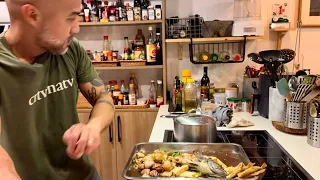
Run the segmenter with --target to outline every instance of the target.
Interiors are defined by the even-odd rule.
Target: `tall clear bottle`
[[[132,105],[136,105],[136,99],[137,99],[134,88],[134,84],[130,84],[129,87],[129,104]]]
[[[197,109],[197,99],[196,101],[197,95],[197,88],[195,84],[193,79],[191,78],[187,78],[186,81],[186,83],[184,87],[184,100],[183,98],[184,104],[184,112],[188,113],[191,109]]]

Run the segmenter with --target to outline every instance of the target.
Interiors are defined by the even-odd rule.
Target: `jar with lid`
[[[130,21],[134,21],[134,13],[133,8],[128,5],[127,6],[127,20]]]
[[[148,20],[149,19],[149,15],[147,7],[143,7],[142,12],[142,20]]]
[[[153,6],[149,6],[148,9],[149,20],[155,20],[155,10]]]
[[[239,108],[240,100],[236,98],[229,98],[227,99],[228,103],[228,107],[232,109],[234,113],[235,112],[239,112]]]
[[[117,61],[118,59],[118,55],[119,51],[112,51],[112,61]]]
[[[214,101],[216,105],[221,106],[226,106],[226,98],[225,89],[223,88],[216,88],[215,90],[214,97]]]
[[[156,5],[155,8],[155,12],[156,20],[161,20],[162,18],[162,14],[161,5]]]
[[[196,109],[197,107],[197,103],[196,99],[197,95],[197,88],[195,84],[193,79],[191,78],[187,78],[186,81],[186,83],[184,87],[184,97],[183,102],[184,100],[184,105],[183,109],[186,113],[192,109]]]
[[[241,112],[249,112],[250,108],[250,100],[251,102],[250,98],[242,98],[241,101]]]

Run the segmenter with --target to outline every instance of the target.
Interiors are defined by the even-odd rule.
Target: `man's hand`
[[[90,155],[100,144],[100,130],[94,129],[94,128],[82,123],[78,123],[80,124],[76,124],[71,127],[64,133],[63,138],[63,142],[68,146],[66,150],[67,155],[71,158],[74,159],[79,159],[85,153],[86,155]]]

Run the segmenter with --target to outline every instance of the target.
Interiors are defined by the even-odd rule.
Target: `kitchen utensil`
[[[311,75],[307,75],[302,82],[302,84],[309,84],[314,85],[316,83],[317,77],[318,76]]]
[[[283,78],[277,82],[277,88],[280,94],[288,99],[288,101],[290,101],[292,97],[292,95],[289,88],[287,80],[284,78]]]
[[[297,77],[297,81],[298,85],[303,83],[304,79],[308,76],[306,75],[301,75]]]
[[[289,71],[287,66],[284,64],[282,64],[278,67],[277,72],[277,73],[280,77],[280,79],[285,78],[287,81],[289,76],[288,73]]]
[[[311,103],[310,101],[310,106],[309,115],[314,118],[317,118],[319,113],[318,114],[319,110],[319,103],[316,101],[312,101]]]
[[[256,63],[260,64],[264,64],[265,62],[261,59],[257,53],[252,53],[248,54],[249,61],[250,60]]]
[[[286,102],[286,107],[284,124],[286,128],[287,127],[293,129],[306,129],[307,127],[307,120],[309,116],[308,114],[309,112],[309,108],[308,103],[303,102],[299,103],[295,102]]]
[[[318,87],[314,89],[301,100],[301,101],[305,102],[309,102],[320,94],[320,88]]]
[[[135,145],[125,167],[122,174],[122,177],[127,180],[156,179],[162,179],[179,180],[184,179],[180,177],[174,178],[169,178],[149,177],[141,178],[141,173],[135,171],[132,167],[134,163],[133,160],[138,152],[142,152],[145,154],[152,154],[156,150],[162,150],[183,153],[192,153],[195,151],[200,151],[203,155],[219,157],[227,166],[235,166],[241,162],[247,165],[250,161],[242,146],[238,144],[230,143],[141,143]],[[193,177],[189,179],[194,179]],[[202,177],[198,179],[203,179]]]
[[[298,79],[294,76],[293,76],[289,79],[288,84],[290,90],[293,94],[297,91],[298,87]]]
[[[296,102],[300,102],[305,96],[311,92],[314,87],[314,85],[302,84],[300,85],[299,86],[295,95],[294,96],[293,101]]]
[[[187,115],[183,115],[176,118],[174,118],[174,135],[175,139],[179,142],[192,142],[205,143],[203,142],[210,143],[214,143],[216,140],[216,132],[217,134],[216,122],[212,117],[205,115],[195,115],[191,114],[197,110],[193,109],[189,111]]]
[[[308,130],[307,139],[308,144],[314,147],[320,148],[320,118],[316,118],[310,117],[309,119]]]

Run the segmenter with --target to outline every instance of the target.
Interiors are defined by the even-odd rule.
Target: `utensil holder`
[[[317,118],[309,117],[308,129],[308,133],[307,135],[308,141],[307,139],[308,144],[314,147],[320,148],[320,118]]]
[[[306,129],[307,127],[307,121],[308,117],[309,107],[308,103],[303,102],[299,103],[293,102],[286,102],[285,113],[284,126],[293,129]]]

